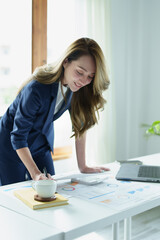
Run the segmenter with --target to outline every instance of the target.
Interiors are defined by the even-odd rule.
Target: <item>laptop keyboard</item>
[[[139,168],[138,177],[143,177],[156,178],[160,178],[160,167],[148,166],[142,166]]]

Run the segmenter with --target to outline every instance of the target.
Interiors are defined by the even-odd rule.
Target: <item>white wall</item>
[[[116,115],[116,159],[124,159],[160,152],[160,137],[152,137],[147,140],[144,136],[145,129],[140,126],[143,123],[151,123],[156,120],[160,120],[160,68],[160,0],[111,0],[111,22],[112,40],[112,72],[115,89]]]

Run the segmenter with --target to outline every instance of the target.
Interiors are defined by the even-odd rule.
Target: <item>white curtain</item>
[[[159,91],[160,89],[160,22],[160,0],[111,0],[111,25],[112,47],[112,62],[113,78],[115,83],[116,109],[116,159],[126,159],[140,156],[155,153],[160,151],[160,138],[155,136],[148,139],[144,138],[145,128],[141,128],[141,124],[145,123],[149,124],[156,120],[160,119],[159,107],[160,97]]]
[[[110,0],[86,0],[88,1],[82,0],[84,1],[76,1],[77,5],[77,11],[76,15],[78,20],[80,17],[81,11],[85,12],[84,23],[86,34],[87,36],[96,40],[101,47],[104,53],[106,60],[107,67],[109,72],[110,78],[111,83],[109,89],[104,94],[104,96],[107,101],[104,111],[100,113],[100,120],[98,124],[88,131],[87,136],[87,159],[90,164],[101,164],[113,161],[115,160],[115,126],[114,97],[113,93],[114,89],[114,85],[112,80],[111,69],[111,45],[110,12]],[[78,7],[81,6],[81,9]]]

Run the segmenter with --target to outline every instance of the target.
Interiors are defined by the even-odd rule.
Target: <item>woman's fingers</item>
[[[42,173],[41,175],[40,173],[39,180],[47,180],[49,178],[45,176],[46,175]]]
[[[101,167],[101,170],[106,171],[110,171],[110,169],[105,167]]]
[[[110,171],[110,169],[105,167],[85,167],[87,168],[83,169],[83,173],[100,173],[106,171]]]
[[[54,180],[52,176],[48,173],[47,172],[47,176],[49,180]]]

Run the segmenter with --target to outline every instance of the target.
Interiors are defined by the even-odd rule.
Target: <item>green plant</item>
[[[160,121],[156,121],[151,124],[153,125],[144,125],[149,127],[146,131],[146,135],[150,136],[151,135],[160,135]]]

